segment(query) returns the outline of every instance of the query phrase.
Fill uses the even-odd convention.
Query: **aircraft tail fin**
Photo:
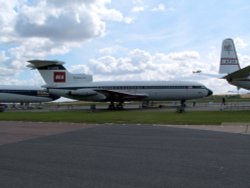
[[[229,74],[236,71],[240,70],[239,60],[238,59],[237,54],[234,43],[232,39],[224,39],[222,43],[221,55],[220,64],[219,73],[225,73]]]
[[[41,75],[46,84],[46,86],[53,86],[55,87],[69,85],[76,86],[84,82],[92,81],[92,77],[91,75],[81,74],[73,74],[67,71],[67,69],[63,66],[64,62],[53,60],[29,60],[31,61],[27,61],[31,64],[27,66],[33,69],[37,69]]]

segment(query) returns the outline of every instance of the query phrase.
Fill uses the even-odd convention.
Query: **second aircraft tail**
[[[232,39],[224,39],[222,43],[221,55],[220,64],[219,73],[225,73],[229,74],[236,71],[240,70],[239,60],[238,59],[237,54],[234,43]]]

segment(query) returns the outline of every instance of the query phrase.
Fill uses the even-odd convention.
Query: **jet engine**
[[[96,91],[89,89],[79,89],[75,90],[72,90],[68,92],[69,95],[84,96],[90,96],[95,95],[98,93]]]
[[[61,96],[84,96],[84,97],[88,96],[92,96],[97,94],[97,92],[93,90],[89,89],[78,89],[74,90],[62,89],[48,89],[48,91],[49,93]]]

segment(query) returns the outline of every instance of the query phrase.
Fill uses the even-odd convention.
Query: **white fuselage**
[[[17,86],[9,86],[3,85],[1,86],[0,87],[0,103],[32,103],[49,102],[59,98],[58,96],[52,95],[48,93],[44,89],[37,87]]]
[[[73,84],[55,87],[48,87],[49,93],[62,96],[68,98],[80,100],[93,101],[109,101],[111,100],[100,91],[107,90],[112,92],[122,93],[139,96],[147,96],[143,100],[163,101],[164,100],[185,100],[202,98],[211,95],[213,91],[211,91],[203,85],[196,82],[172,81],[131,81],[117,82],[111,81],[109,82],[87,82],[80,85],[73,85]]]

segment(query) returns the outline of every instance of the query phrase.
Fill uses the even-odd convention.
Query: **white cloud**
[[[18,0],[11,0],[7,1],[3,1],[1,2],[0,11],[1,12],[0,17],[0,41],[1,43],[5,42],[9,42],[13,40],[15,37],[14,27],[17,16],[18,15],[15,9],[19,5]]]
[[[180,52],[170,53],[169,56],[170,59],[181,61],[189,59],[200,59],[200,56],[198,52],[194,51],[183,51],[185,52]]]
[[[28,38],[22,42],[22,45],[15,47],[11,48],[10,51],[12,55],[12,57],[14,57],[18,59],[22,58],[26,58],[27,59],[37,57],[35,58],[40,58],[44,57],[48,54],[52,54],[50,55],[57,54],[63,54],[69,51],[70,46],[66,46],[69,44],[63,44],[63,43],[59,45],[59,43],[54,43],[48,39],[34,38]]]
[[[127,52],[128,50],[128,49],[122,46],[118,45],[114,45],[112,46],[107,47],[103,48],[102,48],[98,50],[99,54],[107,56],[110,55],[121,54],[121,53],[123,54]]]
[[[192,51],[165,54],[161,53],[152,53],[139,49],[135,49],[130,51],[124,56],[116,57],[109,55],[103,56],[96,59],[91,59],[90,62],[85,65],[83,69],[88,70],[88,73],[94,74],[94,78],[97,77],[102,78],[106,80],[117,80],[118,78],[122,80],[129,80],[127,79],[136,80],[151,80],[149,79],[158,80],[166,80],[170,79],[188,77],[192,72],[194,68],[192,65],[194,64],[201,68],[203,67],[199,65],[199,59],[200,57],[198,52]],[[192,64],[189,62],[192,61]]]
[[[243,49],[244,48],[248,46],[248,44],[242,39],[238,37],[237,36],[234,40],[236,47],[237,48]]]
[[[92,73],[88,66],[84,64],[79,64],[81,65],[74,65],[69,68],[69,71],[75,73],[79,73],[92,74]]]
[[[8,76],[13,75],[13,71],[11,69],[3,67],[0,67],[0,73],[1,83],[5,83],[3,81],[4,77]]]
[[[236,48],[236,49],[238,56],[240,64],[241,67],[245,67],[249,65],[250,61],[250,57],[249,55],[245,55],[240,53],[241,50],[246,48],[248,47],[248,43],[241,38],[240,37],[236,37],[234,40],[234,41]]]
[[[125,23],[128,24],[134,23],[136,19],[133,17],[125,17],[124,20]]]
[[[44,58],[49,55],[67,54],[71,48],[80,46],[84,41],[103,36],[106,32],[106,21],[114,21],[128,23],[132,23],[132,18],[126,17],[116,9],[109,8],[110,0],[104,0],[100,1],[96,0],[74,0],[70,1],[66,0],[38,0],[30,2],[25,0],[11,0],[1,2],[0,11],[0,43],[11,43],[10,47],[3,50],[0,55],[1,70],[4,70],[8,75],[11,71],[17,74],[26,69],[26,61],[29,59],[38,58]]]
[[[110,56],[106,56],[96,59],[92,59],[88,65],[91,72],[96,73],[102,75],[107,75],[112,76],[128,74],[133,74],[141,72],[140,68],[134,65],[130,58],[123,57],[119,58],[117,58]]]
[[[0,64],[8,59],[7,55],[6,57],[6,52],[4,51],[0,51]]]
[[[108,48],[103,48],[99,50],[99,53],[105,55],[110,55],[114,53],[115,51],[115,49],[111,47],[106,47]]]
[[[132,3],[136,5],[145,3],[142,1],[144,0],[133,0]]]
[[[8,41],[21,43],[19,39],[35,37],[44,38],[49,40],[55,43],[60,42],[75,42],[79,43],[92,38],[103,36],[106,31],[106,25],[105,21],[116,21],[129,23],[132,21],[128,17],[124,17],[122,13],[115,9],[108,8],[107,6],[110,2],[109,0],[99,1],[87,1],[75,0],[71,1],[45,0],[38,0],[31,3],[21,3],[21,0],[11,0],[9,1],[4,1],[1,5],[0,9],[2,13],[0,16],[0,34],[1,32],[0,40],[5,42]]]
[[[76,6],[82,3],[83,3],[83,0],[69,0],[71,1],[67,0],[51,0],[47,1],[47,2],[54,5],[58,7],[72,6]],[[84,0],[84,5],[85,4],[88,5],[94,3],[95,3],[99,0]],[[99,3],[105,3],[110,2],[110,0],[103,0]]]
[[[81,6],[76,9],[66,8],[63,10],[57,10],[58,14],[52,14],[54,7],[47,7],[47,4],[42,4],[39,8],[35,7],[29,7],[25,6],[24,10],[24,11],[19,14],[15,27],[15,28],[20,37],[38,37],[50,39],[52,41],[61,41],[65,42],[78,41],[82,41],[103,35],[105,31],[105,24],[96,13],[89,11],[85,6]],[[30,9],[33,11],[26,11],[25,9]],[[33,9],[42,9],[37,11]],[[38,12],[38,14],[35,13]]]
[[[241,67],[245,67],[249,65],[250,63],[250,56],[248,55],[242,55],[238,53],[238,56],[240,64]]]
[[[165,9],[166,9],[164,4],[160,3],[162,4],[158,4],[156,7],[152,8],[152,11],[156,11],[160,12],[161,11],[165,11]]]
[[[145,7],[141,6],[136,6],[132,8],[131,12],[141,12],[145,11]]]

